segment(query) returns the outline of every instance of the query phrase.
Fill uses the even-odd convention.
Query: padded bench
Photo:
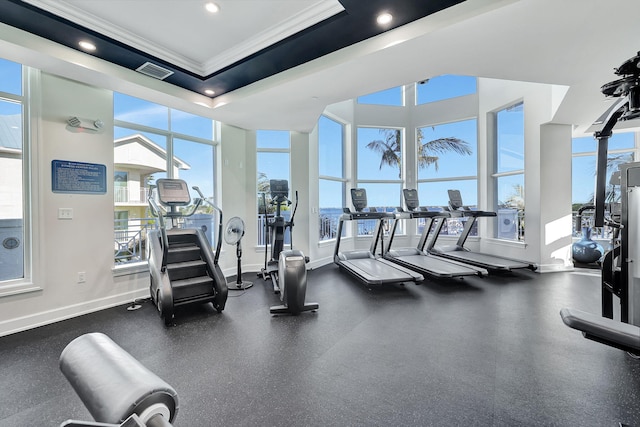
[[[585,338],[611,346],[640,356],[640,327],[599,316],[579,310],[567,308],[562,308],[560,314],[564,323],[568,326],[582,332]]]

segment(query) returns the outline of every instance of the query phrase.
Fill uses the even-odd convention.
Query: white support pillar
[[[540,229],[539,266],[540,272],[560,271],[573,268],[571,257],[572,231],[572,211],[571,207],[572,193],[572,181],[571,164],[572,160],[571,145],[571,125],[543,124],[540,128],[540,162],[539,213]]]

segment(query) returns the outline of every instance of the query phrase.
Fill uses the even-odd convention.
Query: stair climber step
[[[178,305],[193,302],[194,300],[210,298],[214,293],[214,284],[213,279],[208,276],[199,276],[178,280],[171,282],[173,291],[174,300],[174,304]]]
[[[197,245],[187,244],[189,245],[171,246],[168,249],[168,263],[176,263],[188,261],[201,260],[200,249]]]
[[[170,246],[174,245],[185,244],[195,244],[199,241],[195,234],[181,234],[177,233],[175,234],[169,234],[167,235]]]
[[[175,263],[168,263],[167,266],[169,277],[172,283],[177,280],[187,279],[190,278],[207,275],[207,264],[201,260],[194,260],[192,261],[187,261]]]

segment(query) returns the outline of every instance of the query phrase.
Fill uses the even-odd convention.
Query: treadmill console
[[[190,204],[191,200],[187,184],[184,180],[178,179],[158,179],[156,182],[158,198],[161,203],[166,206],[185,206]]]
[[[287,180],[279,180],[272,179],[270,182],[270,191],[272,199],[277,200],[283,200],[287,198],[289,193],[289,188]]]
[[[354,207],[357,212],[361,212],[367,205],[367,199],[366,190],[361,188],[352,188],[351,191],[351,196]]]
[[[419,208],[419,202],[418,193],[416,189],[403,189],[403,194],[406,206],[409,211],[413,211]]]
[[[464,208],[462,199],[461,194],[459,190],[448,190],[449,201],[449,205],[452,210],[457,210],[463,208]]]

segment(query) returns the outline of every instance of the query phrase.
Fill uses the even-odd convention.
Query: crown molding
[[[204,63],[203,67],[207,76],[248,56],[268,47],[320,22],[333,16],[345,10],[343,6],[336,0],[330,1],[321,1],[293,16],[281,22],[265,31],[260,32],[244,42],[239,44],[209,60]]]
[[[87,28],[129,46],[151,55],[183,69],[204,77],[211,74],[265,48],[343,11],[343,7],[337,0],[327,1],[320,1],[297,14],[258,34],[212,58],[202,63],[195,61],[144,38],[111,22],[79,9],[64,1],[58,0],[22,0],[27,3]]]

